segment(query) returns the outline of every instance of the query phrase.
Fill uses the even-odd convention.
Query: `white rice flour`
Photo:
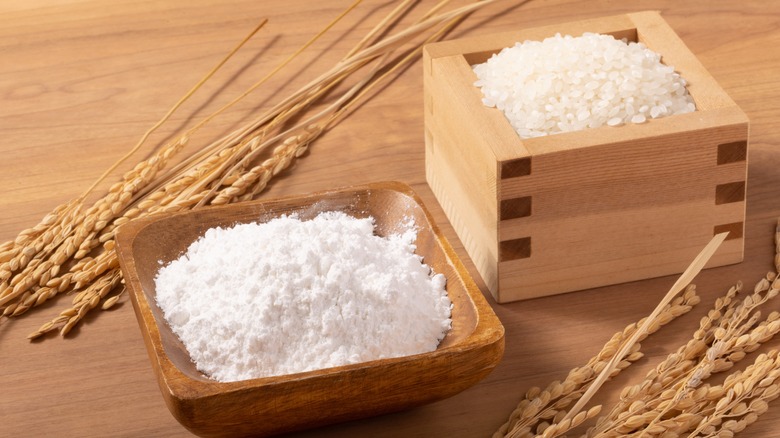
[[[311,220],[302,221],[295,217],[281,217],[262,224],[241,224],[229,229],[211,228],[178,259],[161,268],[156,279],[157,301],[171,327],[184,344],[198,369],[217,381],[232,381],[300,372],[383,358],[403,356],[434,350],[451,326],[451,303],[445,291],[445,277],[433,273],[414,252],[416,232],[412,229],[402,234],[382,238],[373,234],[373,219],[357,219],[340,212],[325,212]]]

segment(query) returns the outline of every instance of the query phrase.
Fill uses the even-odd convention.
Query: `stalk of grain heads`
[[[630,343],[631,339],[642,340],[676,317],[688,312],[699,301],[693,285],[688,285],[684,292],[646,318],[614,335],[587,365],[572,370],[563,382],[552,382],[544,391],[534,387],[528,391],[504,424],[494,433],[494,437],[560,437],[579,427],[584,438],[633,437],[732,437],[756,421],[769,407],[769,402],[780,396],[780,353],[774,349],[758,353],[759,348],[780,332],[780,312],[774,311],[763,317],[760,308],[780,293],[780,219],[775,230],[774,272],[769,272],[742,298],[743,284],[739,281],[727,291],[699,321],[688,341],[661,360],[642,379],[623,388],[618,401],[608,410],[599,405],[583,409],[598,388],[594,383],[604,383],[641,357],[639,343]],[[757,355],[747,367],[716,380],[710,378],[725,373],[753,352]]]
[[[92,205],[85,205],[86,195],[95,189],[97,182],[81,196],[57,207],[37,224],[0,246],[0,318],[20,317],[33,308],[63,293],[72,294],[72,305],[28,336],[32,340],[57,329],[64,336],[93,308],[110,309],[118,301],[123,289],[114,293],[121,281],[113,238],[115,230],[127,221],[154,214],[250,200],[261,193],[270,181],[303,155],[322,134],[333,128],[363,100],[371,97],[376,86],[386,82],[419,56],[422,45],[439,39],[468,14],[498,0],[487,0],[445,10],[450,1],[444,0],[434,5],[415,22],[395,31],[402,19],[410,14],[415,2],[403,0],[348,51],[338,62],[289,95],[275,96],[276,102],[244,126],[216,141],[193,150],[178,165],[171,165],[174,157],[193,147],[193,140],[200,128],[261,87],[270,76],[277,75],[294,58],[305,52],[313,42],[359,4],[358,0],[264,77],[234,99],[169,142],[159,145],[150,157],[139,162]],[[265,19],[155,124],[120,162],[128,159],[171,114],[223,65],[264,24]],[[116,165],[106,171],[99,181],[109,177]]]

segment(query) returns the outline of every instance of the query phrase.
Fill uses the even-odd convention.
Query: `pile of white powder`
[[[416,234],[412,226],[404,233],[383,238],[375,235],[372,218],[358,219],[339,212],[327,212],[307,221],[285,216],[264,223],[242,224],[227,229],[213,228],[191,245],[183,256],[160,269],[156,279],[157,302],[170,326],[183,343],[198,369],[215,380],[224,382],[300,372],[384,358],[404,356],[434,350],[451,326],[451,302],[446,294],[444,275],[432,273],[419,256],[414,254]]]
[[[483,63],[472,67],[478,78],[474,85],[481,88],[484,105],[501,109],[521,138],[528,138],[563,132],[575,131],[607,125],[616,126],[626,123],[642,123],[651,118],[693,112],[696,106],[686,89],[686,82],[672,67],[661,63],[661,55],[650,50],[643,43],[625,42],[608,35],[586,33],[579,37],[557,35],[542,41],[526,41],[502,50]]]

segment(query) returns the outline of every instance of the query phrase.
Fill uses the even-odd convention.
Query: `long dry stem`
[[[589,428],[584,437],[612,438],[623,437],[732,437],[757,420],[768,408],[768,403],[780,394],[780,359],[776,350],[760,355],[746,370],[732,373],[719,385],[705,382],[711,375],[727,371],[780,332],[780,312],[772,311],[762,320],[760,307],[780,293],[780,272],[770,272],[758,282],[750,294],[741,299],[737,296],[743,286],[740,281],[724,295],[716,300],[714,306],[699,322],[699,326],[689,341],[664,359],[639,383],[625,387],[620,394],[620,400],[610,412],[597,420],[595,425]],[[555,382],[544,392],[533,388],[510,418],[510,426],[516,413],[521,411],[511,431],[504,424],[494,436],[505,436],[525,437],[534,435],[550,437],[562,435],[590,417],[590,410],[572,415],[573,409],[567,413],[556,406],[541,411],[539,400],[546,404],[561,392],[554,391],[559,382]],[[780,219],[775,232],[776,260],[780,257]],[[628,357],[637,352],[635,343]],[[584,397],[584,391],[576,396],[581,402]],[[622,361],[614,369],[621,369]],[[625,345],[618,337],[617,343]]]
[[[567,414],[565,419],[570,419],[580,412],[585,405],[606,380],[611,372],[640,336],[645,332],[652,322],[669,302],[698,274],[726,237],[727,233],[722,233],[713,237],[710,241],[678,279],[656,308],[652,312],[643,326],[623,345],[619,351],[608,364],[593,384],[589,387],[587,391]]]
[[[416,23],[392,35],[382,38],[411,8],[413,1],[404,0],[363,38],[336,64],[294,92],[280,98],[277,103],[244,126],[216,141],[193,151],[176,165],[170,167],[171,158],[189,144],[196,131],[265,83],[309,47],[339,20],[359,4],[357,0],[301,47],[240,95],[187,130],[176,139],[162,146],[149,158],[140,162],[88,209],[81,208],[83,197],[60,206],[33,228],[23,231],[15,240],[0,244],[0,310],[4,316],[19,316],[59,294],[67,292],[75,295],[74,306],[30,336],[37,337],[56,328],[64,335],[103,300],[103,308],[113,307],[120,294],[107,298],[108,286],[116,285],[114,274],[118,272],[113,237],[116,228],[135,218],[162,212],[195,208],[208,203],[227,203],[247,200],[263,190],[271,179],[287,168],[325,131],[332,128],[368,96],[368,91],[389,78],[419,55],[422,44],[438,39],[468,13],[496,1],[489,0],[439,13],[449,0],[440,1]],[[93,191],[99,181],[137,150],[153,133],[260,28],[262,23],[146,132],[135,146],[84,194]],[[326,104],[325,99],[347,80],[355,77],[355,82]],[[392,59],[392,54],[406,44],[410,46],[401,58]],[[264,155],[271,155],[257,165],[251,165]],[[87,296],[89,305],[83,304]]]
[[[84,198],[102,181],[122,163],[131,157],[148,140],[149,136],[163,125],[177,110],[221,68],[236,53],[260,30],[267,24],[268,20],[264,19],[247,35],[222,59],[181,98],[168,111],[161,119],[145,132],[137,143],[130,151],[111,166],[89,187],[81,197]]]
[[[611,338],[594,357],[583,366],[572,369],[563,381],[554,381],[543,390],[532,387],[510,415],[508,420],[494,433],[493,438],[509,436],[522,437],[530,436],[545,429],[544,421],[553,418],[555,423],[560,423],[565,415],[567,408],[584,394],[587,388],[604,369],[628,338],[633,337],[640,327],[644,326],[648,318],[643,318],[637,322],[630,324]],[[659,314],[658,318],[649,326],[645,334],[639,337],[639,341],[659,330],[663,326],[691,310],[699,301],[694,285],[690,285],[682,295],[673,299]],[[630,355],[619,363],[617,368],[609,375],[613,377],[622,369],[628,366],[629,362],[640,358],[639,344],[635,343]]]

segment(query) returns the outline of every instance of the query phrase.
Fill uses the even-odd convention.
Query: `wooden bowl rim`
[[[430,352],[394,358],[390,358],[284,375],[257,378],[232,382],[204,381],[193,379],[177,367],[167,355],[159,326],[156,322],[147,325],[148,318],[138,318],[146,339],[153,365],[160,381],[171,395],[180,400],[192,400],[273,385],[278,385],[298,381],[325,378],[367,369],[379,369],[392,366],[411,364],[424,358],[436,358],[441,356],[454,355],[503,341],[504,328],[490,306],[435,222],[420,198],[408,184],[395,181],[387,181],[337,188],[300,195],[289,196],[229,205],[205,207],[211,210],[246,208],[250,205],[261,205],[296,199],[303,203],[336,193],[365,193],[370,195],[371,191],[392,191],[409,197],[423,213],[431,232],[463,284],[467,295],[476,312],[477,320],[473,331],[459,342]],[[137,315],[148,315],[155,322],[147,297],[140,285],[132,254],[134,240],[142,230],[156,222],[184,215],[197,214],[201,209],[161,214],[131,221],[118,228],[116,235],[117,252],[130,297]]]

